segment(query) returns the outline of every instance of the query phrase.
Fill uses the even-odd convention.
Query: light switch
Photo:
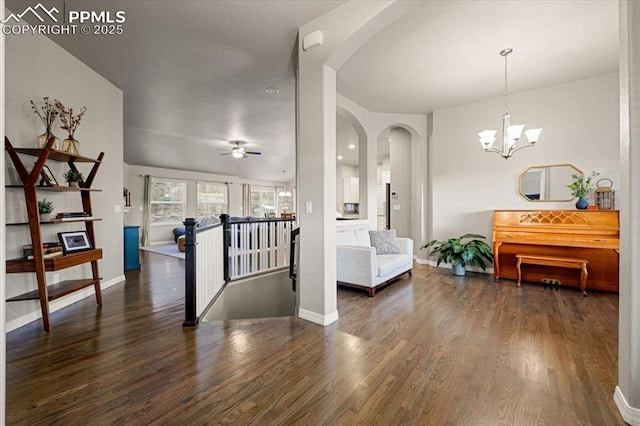
[[[393,210],[395,211],[399,211],[401,210],[400,205],[393,205]]]
[[[120,205],[114,205],[113,208],[113,212],[116,213],[121,213],[122,211],[122,206]]]
[[[305,204],[305,212],[309,214],[312,213],[312,203],[311,201],[307,201]]]

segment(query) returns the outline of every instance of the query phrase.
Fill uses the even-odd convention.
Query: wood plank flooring
[[[447,271],[416,264],[413,276],[401,279],[370,298],[364,293],[339,289],[339,321],[325,328],[294,317],[202,323],[198,329],[183,329],[183,260],[141,251],[143,270],[128,272],[126,283],[103,291],[104,306],[98,309],[92,297],[52,314],[52,333],[44,333],[39,320],[7,335],[7,425],[166,424],[343,425],[360,424],[405,425],[624,425],[612,399],[616,383],[618,295],[593,292],[585,299],[575,289],[550,290],[528,283],[517,289],[513,280],[494,283],[491,276],[471,273],[465,278],[454,277]]]

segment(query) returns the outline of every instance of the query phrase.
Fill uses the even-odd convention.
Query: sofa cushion
[[[337,232],[336,235],[336,245],[359,245],[355,235],[354,231],[343,231],[341,232]]]
[[[376,254],[380,255],[389,254],[397,254],[401,253],[400,247],[397,242],[395,229],[390,230],[376,231],[369,231],[369,235],[371,240],[371,246],[376,247]]]
[[[378,274],[379,277],[383,277],[387,276],[391,274],[398,269],[403,267],[408,262],[407,255],[388,254],[386,255],[376,255]]]
[[[372,246],[369,233],[369,230],[365,229],[360,229],[354,231],[359,245],[370,247]]]

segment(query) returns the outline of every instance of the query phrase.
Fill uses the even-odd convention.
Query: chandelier
[[[281,197],[290,197],[293,195],[292,194],[285,182],[285,184],[282,188],[281,186],[279,193],[278,191],[278,196]],[[285,178],[286,174],[286,171],[284,170],[282,171],[283,175],[283,180],[287,178]]]
[[[542,130],[541,128],[535,129],[529,129],[524,132],[528,141],[528,145],[516,146],[522,134],[525,125],[511,125],[511,117],[508,111],[507,69],[507,57],[514,50],[510,48],[506,48],[499,53],[504,57],[505,63],[504,96],[505,113],[502,117],[503,133],[503,139],[502,148],[500,149],[493,146],[496,139],[497,130],[486,130],[478,133],[480,143],[485,152],[494,152],[500,154],[503,158],[507,159],[512,156],[515,152],[521,149],[534,146],[537,141]]]

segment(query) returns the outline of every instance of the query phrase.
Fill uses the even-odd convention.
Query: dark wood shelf
[[[40,223],[41,225],[52,224],[75,223],[80,222],[88,222],[101,221],[103,218],[92,218],[88,219],[78,218],[80,219],[67,220],[55,219],[48,221],[41,221]],[[6,223],[5,226],[20,226],[29,225],[29,222],[18,222],[14,223]]]
[[[47,221],[41,221],[39,225],[56,224],[72,223],[81,222],[87,222],[102,221],[102,218],[89,218],[85,219],[79,218],[80,219],[66,220],[54,219]],[[10,223],[5,223],[5,226],[20,226],[29,225],[29,222],[14,222]]]
[[[98,260],[102,258],[102,248],[98,248],[92,250],[75,253],[44,260],[45,266],[45,271],[57,271],[89,262]],[[23,257],[19,258],[6,260],[6,273],[23,273],[36,272],[35,263],[35,259],[27,259]]]
[[[72,187],[60,185],[52,186],[38,186],[40,185],[34,187],[39,190],[51,191],[60,192],[80,192],[84,191],[97,192],[101,192],[101,189],[88,188],[78,187]],[[25,187],[22,185],[5,185],[5,188],[19,188],[21,189]]]
[[[51,301],[86,287],[88,287],[100,282],[101,278],[95,279],[79,279],[62,281],[48,286],[47,289],[48,295],[47,299]],[[39,290],[35,290],[7,299],[7,301],[39,300]]]
[[[98,260],[102,258],[102,249],[94,249],[46,259],[42,247],[41,226],[68,223],[82,223],[91,246],[95,246],[94,222],[101,219],[94,218],[91,203],[91,193],[100,191],[91,187],[104,156],[103,151],[95,159],[52,149],[55,138],[51,137],[43,148],[15,148],[5,135],[5,151],[12,162],[23,185],[7,185],[6,188],[23,188],[28,222],[9,223],[10,226],[29,225],[30,242],[38,261],[24,257],[6,260],[6,273],[34,273],[39,289],[9,299],[9,301],[39,299],[44,329],[48,332],[51,331],[49,301],[91,285],[95,287],[96,303],[102,305]],[[69,220],[54,218],[39,222],[41,217],[38,212],[38,190],[78,194],[82,202],[82,211],[87,213],[87,217],[73,218]],[[67,162],[69,170],[79,172],[76,163],[91,163],[91,169],[84,180],[76,187],[64,185],[39,186],[43,178],[46,161]],[[87,263],[91,264],[91,278],[67,280],[48,286],[46,271],[57,271]],[[37,157],[29,171],[20,155]]]
[[[65,152],[51,149],[49,153],[47,158],[53,160],[64,162],[69,162],[69,161],[77,163],[79,162],[92,163],[98,163],[101,161],[91,158],[77,155],[73,155]],[[44,150],[40,148],[14,148],[15,152],[22,154],[39,157]]]

